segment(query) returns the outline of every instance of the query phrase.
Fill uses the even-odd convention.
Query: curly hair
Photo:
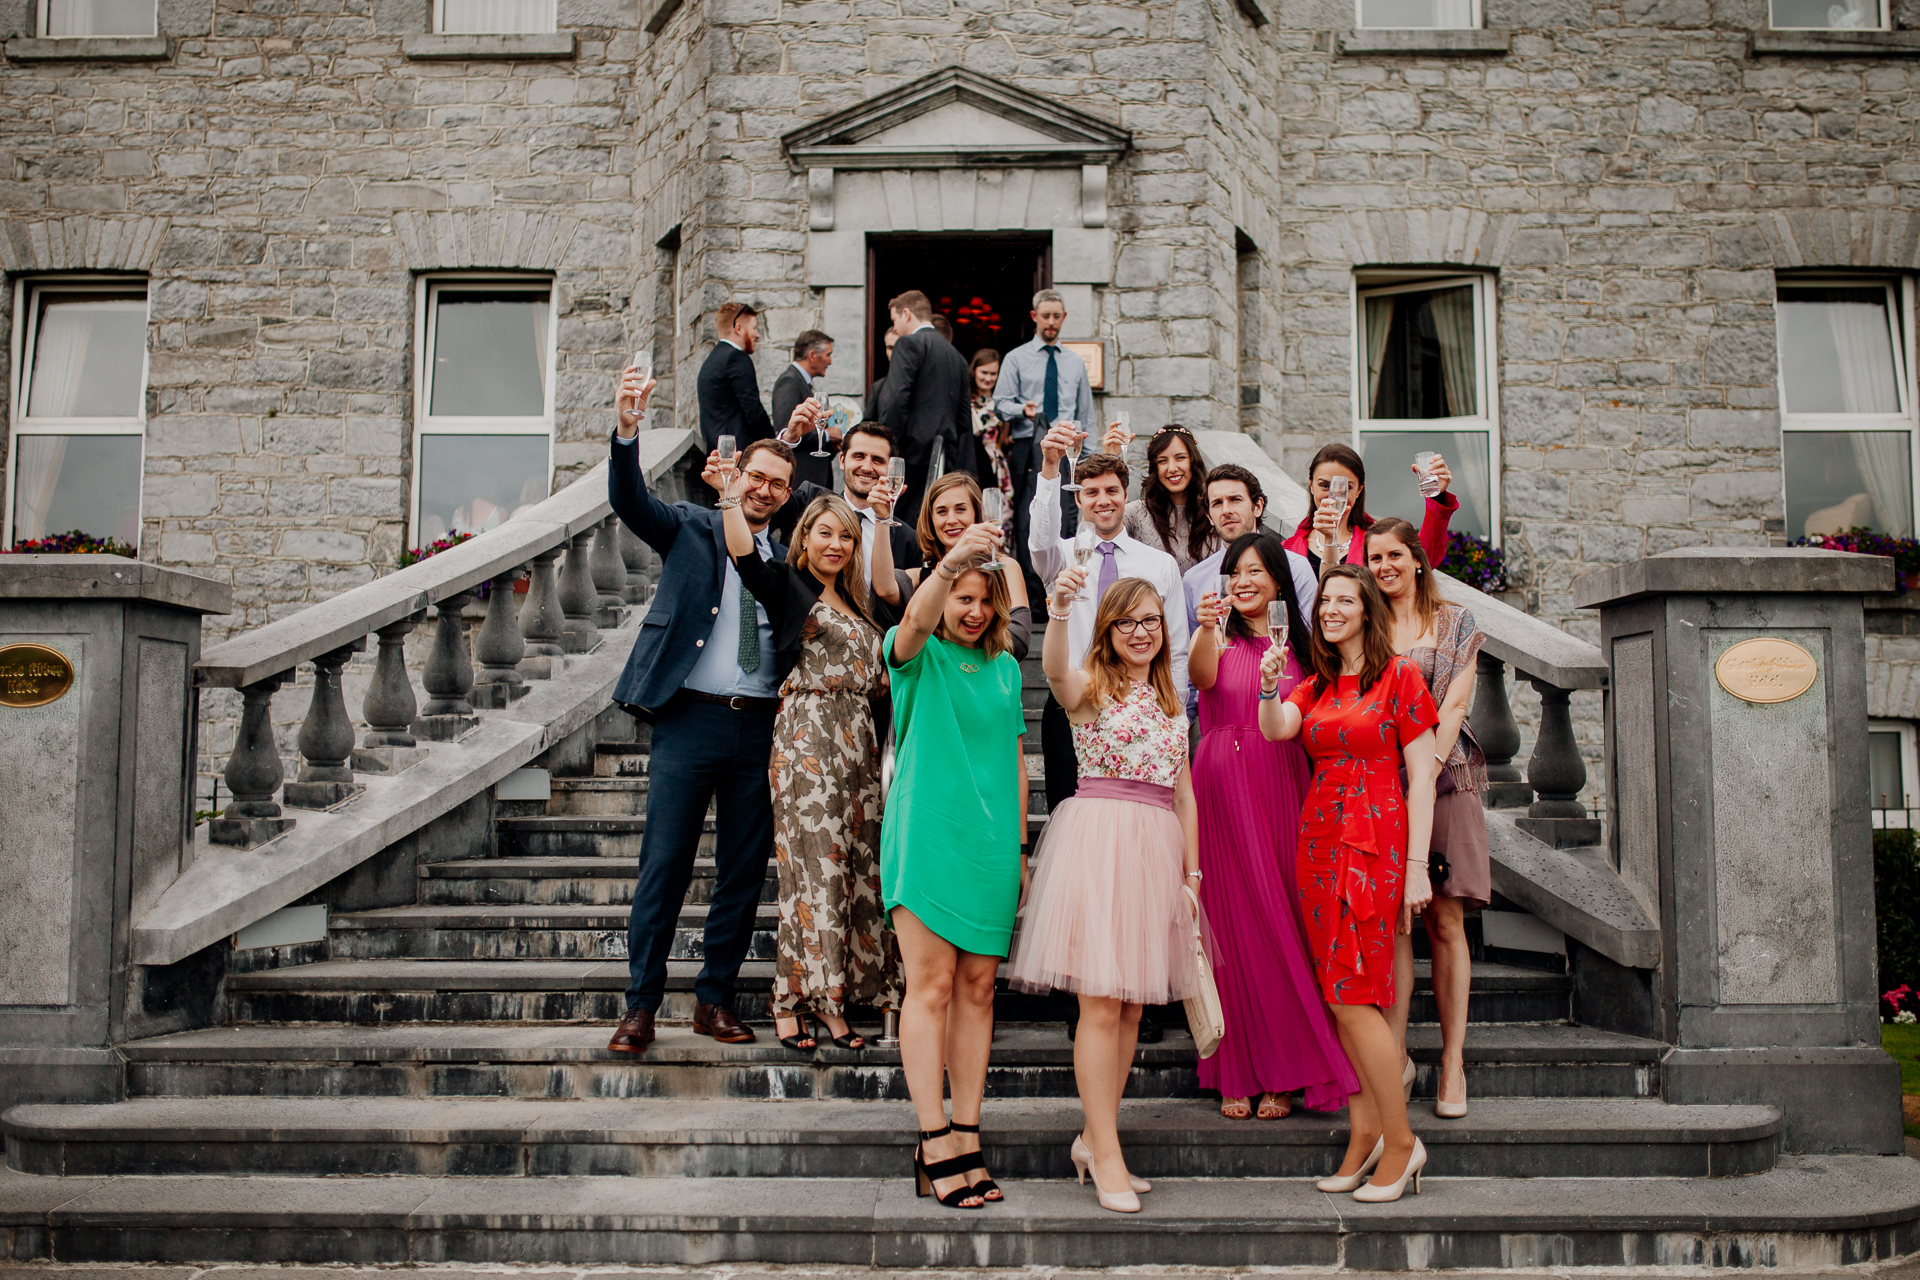
[[[1170,549],[1174,546],[1172,519],[1173,497],[1159,478],[1157,460],[1176,440],[1184,445],[1189,456],[1189,476],[1185,499],[1189,514],[1187,546],[1188,558],[1196,562],[1204,558],[1214,534],[1205,512],[1206,505],[1205,478],[1209,472],[1192,432],[1178,424],[1169,424],[1153,435],[1146,449],[1146,469],[1142,486],[1142,501],[1162,545]]]

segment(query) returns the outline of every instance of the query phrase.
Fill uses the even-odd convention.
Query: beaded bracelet
[[[1047,608],[1047,614],[1050,619],[1056,621],[1067,622],[1071,621],[1072,617],[1071,611],[1065,612],[1055,612],[1050,602]]]
[[[1277,685],[1273,692],[1269,693],[1263,690],[1258,693],[1258,699],[1261,701],[1275,700],[1279,695]]]

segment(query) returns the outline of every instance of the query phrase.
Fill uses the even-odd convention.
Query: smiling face
[[[865,501],[868,497],[874,484],[883,478],[892,452],[886,438],[855,430],[846,435],[841,459],[846,493]]]
[[[1155,461],[1156,474],[1162,486],[1171,494],[1182,499],[1192,478],[1192,467],[1191,456],[1184,442],[1177,437],[1160,453]]]
[[[1148,667],[1165,643],[1165,628],[1160,600],[1151,593],[1143,592],[1139,601],[1122,617],[1134,623],[1130,636],[1118,622],[1109,628],[1107,638],[1110,649],[1116,659],[1132,668],[1141,669]]]
[[[1344,576],[1326,578],[1321,587],[1317,611],[1322,637],[1329,644],[1338,648],[1343,642],[1358,642],[1364,634],[1364,605],[1361,589],[1355,580]]]
[[[1250,499],[1245,481],[1236,479],[1217,480],[1208,486],[1209,517],[1222,542],[1230,542],[1242,535],[1256,530],[1264,507],[1264,501],[1257,504]]]
[[[1080,479],[1082,487],[1076,496],[1081,513],[1093,524],[1095,532],[1104,540],[1109,540],[1119,533],[1124,525],[1126,498],[1126,487],[1118,475],[1107,474]]]
[[[1263,626],[1267,607],[1279,594],[1279,585],[1268,572],[1266,565],[1256,550],[1249,546],[1242,554],[1232,573],[1231,603],[1236,612],[1262,621]]]
[[[830,512],[823,512],[801,534],[808,569],[823,582],[831,583],[861,548],[857,530],[848,530],[838,517]]]
[[[1346,500],[1348,513],[1362,509],[1363,486],[1359,478],[1351,469],[1337,462],[1325,461],[1314,471],[1309,488],[1315,505],[1329,496],[1329,482],[1336,476],[1345,477],[1350,485]]]
[[[973,369],[976,396],[983,398],[990,396],[997,381],[1000,367],[999,362],[987,362]]]
[[[969,527],[978,522],[979,517],[971,495],[964,485],[954,485],[932,499],[931,513],[932,527],[943,549],[950,548]]]
[[[1388,534],[1373,534],[1367,539],[1367,563],[1383,593],[1389,600],[1398,600],[1413,595],[1417,584],[1417,563],[1413,554],[1401,539]]]
[[[950,590],[943,612],[943,618],[949,637],[956,642],[970,646],[978,646],[995,617],[990,585],[985,574],[974,569],[961,574]]]
[[[771,450],[763,448],[749,451],[741,457],[743,483],[739,493],[743,512],[750,524],[756,527],[764,526],[789,496],[792,464]]]

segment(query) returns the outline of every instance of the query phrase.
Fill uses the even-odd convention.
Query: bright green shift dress
[[[887,796],[881,840],[882,895],[886,909],[904,905],[933,932],[966,953],[1007,956],[1018,904],[1020,877],[1020,788],[1026,781],[1018,740],[1025,730],[1019,663],[1007,652],[985,662],[981,651],[931,636],[912,661],[895,663],[895,628],[884,637],[883,649],[890,672],[895,734],[895,776]]]

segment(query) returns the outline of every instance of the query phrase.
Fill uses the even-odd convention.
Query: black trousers
[[[1041,726],[1046,791],[1049,815],[1077,790],[1078,764],[1071,733],[1071,727],[1064,709],[1050,692],[1044,705]]]

